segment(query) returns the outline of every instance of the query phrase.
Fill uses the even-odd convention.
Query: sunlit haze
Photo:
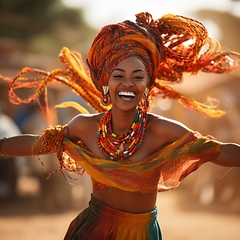
[[[154,18],[158,18],[165,14],[170,13],[192,17],[195,11],[208,8],[221,11],[228,11],[236,14],[240,14],[240,1],[222,0],[195,0],[197,1],[189,0],[133,0],[120,0],[122,1],[103,0],[99,1],[95,0],[62,0],[64,4],[70,7],[77,7],[84,8],[85,12],[85,18],[90,25],[98,29],[104,25],[115,22],[126,20],[135,20],[135,14],[141,12],[148,12],[152,14]]]

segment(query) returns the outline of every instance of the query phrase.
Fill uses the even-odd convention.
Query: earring
[[[101,101],[102,105],[107,106],[111,103],[110,95],[108,93],[109,89],[108,86],[102,86],[103,92],[102,96],[101,97]]]
[[[149,107],[150,106],[149,97],[148,92],[149,94],[149,90],[147,87],[144,92],[144,96],[143,105],[144,109],[146,109],[146,111]]]
[[[149,88],[146,88],[144,92],[145,97],[148,98],[148,96]]]
[[[106,96],[109,90],[108,86],[102,86],[104,96],[105,94]]]
[[[102,95],[100,100],[101,100],[102,105],[106,106],[110,105],[111,101],[109,94],[105,94],[107,95]]]

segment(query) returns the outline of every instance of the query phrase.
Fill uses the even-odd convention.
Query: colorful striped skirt
[[[89,207],[82,211],[71,223],[65,236],[64,240],[162,240],[161,231],[157,219],[157,208],[150,212],[138,214],[127,213],[112,208],[102,203],[92,196],[89,203]]]

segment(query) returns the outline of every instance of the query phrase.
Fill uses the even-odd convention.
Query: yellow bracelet
[[[6,137],[4,137],[0,140],[2,140],[0,143],[0,156],[3,156],[2,147],[3,142],[8,138]]]

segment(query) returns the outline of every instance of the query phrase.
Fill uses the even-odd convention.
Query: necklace
[[[133,122],[131,126],[128,131],[124,134],[120,135],[115,134],[112,130],[112,111],[111,109],[107,112],[106,112],[99,123],[97,135],[99,147],[103,153],[107,158],[115,160],[119,160],[124,159],[132,155],[141,145],[144,135],[147,122],[148,116],[147,112],[142,110],[143,109],[138,109],[137,113]],[[124,143],[131,143],[126,150],[124,148]]]

